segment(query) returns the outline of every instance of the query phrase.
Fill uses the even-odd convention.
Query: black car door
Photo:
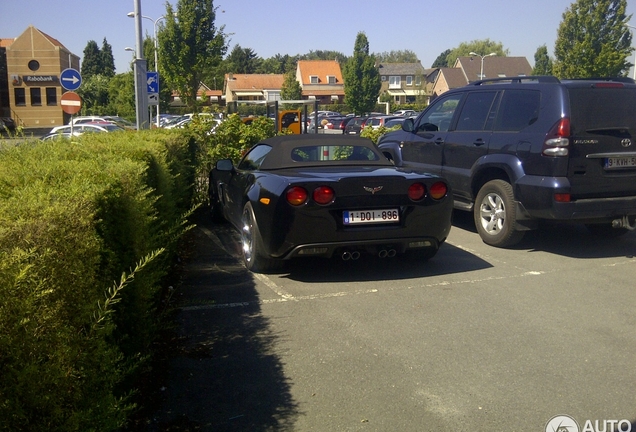
[[[415,122],[415,129],[407,137],[402,146],[402,157],[404,165],[408,166],[434,174],[441,175],[443,159],[443,147],[456,109],[465,93],[456,93],[438,98]]]
[[[456,122],[448,133],[443,148],[443,165],[442,174],[452,186],[454,195],[463,201],[471,201],[471,190],[470,185],[471,171],[476,161],[488,153],[488,147],[496,114],[496,106],[499,98],[497,90],[486,90],[484,91],[472,91],[467,94],[457,115]]]

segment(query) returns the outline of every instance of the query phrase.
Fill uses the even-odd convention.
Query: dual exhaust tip
[[[352,260],[356,260],[360,258],[360,251],[344,251],[341,256],[342,260],[345,261]],[[396,256],[396,251],[393,249],[383,249],[379,251],[378,256],[381,258],[390,258]]]

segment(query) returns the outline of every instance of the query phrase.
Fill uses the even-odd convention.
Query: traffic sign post
[[[158,105],[159,101],[159,87],[158,72],[147,72],[147,83],[148,105]]]
[[[71,115],[75,114],[81,110],[81,105],[82,105],[80,96],[76,93],[72,91],[68,91],[63,94],[60,100],[61,107],[64,112]]]
[[[62,71],[60,75],[60,83],[64,89],[71,91],[77,90],[80,86],[82,81],[81,74],[75,69],[71,68],[67,68]]]

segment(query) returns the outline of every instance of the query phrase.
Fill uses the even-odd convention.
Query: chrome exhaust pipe
[[[387,251],[387,257],[394,257],[396,255],[396,251],[393,249],[391,249]]]
[[[360,258],[360,252],[356,251],[354,251],[350,253],[352,261],[353,260],[356,260]]]
[[[351,259],[352,257],[351,253],[347,251],[346,251],[344,252],[343,252],[341,257],[343,261],[347,261]]]
[[[615,228],[626,228],[631,231],[632,231],[636,230],[636,220],[633,226],[632,224],[631,224],[628,216],[623,216],[622,219],[616,219],[612,221],[612,227]]]
[[[384,250],[380,250],[380,253],[379,251],[378,255],[380,258],[384,258],[387,257],[387,251],[383,249]]]

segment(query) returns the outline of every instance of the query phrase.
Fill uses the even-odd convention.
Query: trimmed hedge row
[[[132,133],[83,135],[79,141],[33,141],[0,151],[0,420],[0,431],[23,430],[105,431],[120,428],[134,409],[135,380],[144,366],[159,325],[162,308],[162,281],[172,267],[178,239],[187,229],[187,217],[193,205],[199,153],[191,135],[166,131],[145,131]]]

